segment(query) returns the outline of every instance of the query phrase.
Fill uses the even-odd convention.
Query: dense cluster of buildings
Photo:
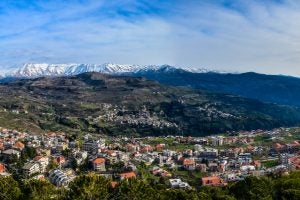
[[[29,134],[8,129],[0,128],[0,147],[1,153],[0,176],[8,176],[12,173],[17,173],[26,178],[48,180],[55,185],[65,187],[81,172],[92,172],[104,176],[112,180],[112,186],[121,180],[143,176],[137,166],[144,165],[152,176],[164,178],[171,188],[190,188],[189,180],[183,178],[175,172],[180,171],[191,173],[197,172],[203,174],[199,180],[199,185],[210,186],[223,186],[230,182],[241,180],[250,175],[262,176],[268,173],[282,173],[300,168],[300,145],[298,141],[280,142],[275,138],[281,137],[286,130],[278,129],[271,131],[264,131],[260,130],[240,133],[230,136],[185,137],[170,136],[172,143],[153,143],[154,138],[110,138],[109,142],[101,136],[86,135],[81,139],[76,140],[61,132],[52,132],[45,134]],[[258,145],[255,140],[257,136],[270,138],[269,145]],[[190,148],[176,149],[176,145],[180,146],[185,145]],[[21,168],[15,167],[18,162]]]

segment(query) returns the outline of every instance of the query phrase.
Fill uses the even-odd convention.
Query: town
[[[213,136],[197,137],[176,136],[131,138],[122,136],[118,137],[110,137],[103,135],[97,135],[87,134],[78,136],[62,132],[51,132],[39,134],[21,132],[0,127],[0,147],[1,151],[0,176],[15,176],[21,179],[28,179],[49,180],[54,186],[67,188],[69,184],[76,176],[91,173],[105,177],[111,181],[112,188],[116,186],[120,181],[133,178],[157,181],[166,185],[171,188],[184,189],[198,188],[204,186],[224,186],[230,183],[242,180],[248,176],[265,176],[271,174],[283,174],[300,168],[300,142],[300,128],[280,128],[268,131],[260,130],[227,133]]]

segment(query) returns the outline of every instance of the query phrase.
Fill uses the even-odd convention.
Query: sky
[[[300,76],[300,0],[294,0],[53,0],[49,1],[41,0],[0,0],[0,70],[5,70],[20,66],[24,63],[82,63],[99,64],[109,62],[121,64],[168,64],[180,67],[188,67],[235,72],[255,71],[261,73]]]

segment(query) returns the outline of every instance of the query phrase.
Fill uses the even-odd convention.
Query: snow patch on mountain
[[[26,63],[21,67],[16,70],[3,76],[10,77],[18,77],[29,78],[47,76],[68,76],[77,75],[86,72],[98,72],[106,74],[119,75],[131,73],[136,73],[141,74],[151,72],[163,72],[161,73],[175,72],[178,70],[182,70],[194,73],[202,73],[213,72],[205,69],[187,68],[180,68],[168,65],[123,65],[110,63],[98,64],[58,64],[36,63]]]
[[[45,63],[39,64],[28,63],[26,64],[25,64],[20,68],[11,74],[11,76],[18,77],[29,77],[52,76],[68,76],[75,75],[86,72],[97,72],[109,74],[118,74],[132,72],[138,69],[140,67],[136,65],[121,65],[109,63],[102,64],[98,65],[92,64],[49,64]]]

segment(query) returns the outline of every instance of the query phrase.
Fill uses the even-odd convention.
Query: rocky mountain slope
[[[149,65],[145,66],[135,65],[121,65],[109,63],[97,65],[83,64],[26,64],[15,71],[7,73],[5,77],[0,78],[0,82],[8,82],[20,78],[31,78],[47,76],[51,77],[64,76],[72,76],[87,72],[100,72],[105,74],[118,75],[124,75],[138,77],[146,77],[147,79],[159,81],[161,83],[174,86],[187,86],[196,89],[206,90],[216,92],[232,94],[255,99],[266,102],[295,106],[300,106],[300,79],[294,77],[275,75],[269,75],[253,73],[234,73],[216,72],[203,69],[179,68],[167,65]]]
[[[71,133],[88,132],[115,135],[159,135],[166,134],[204,135],[235,130],[268,129],[281,126],[289,126],[298,125],[300,121],[300,110],[294,107],[274,105],[240,97],[190,89],[186,88],[166,86],[140,77],[112,76],[96,73],[84,73],[79,75],[67,77],[50,77],[16,80],[11,82],[0,84],[0,126],[35,131],[67,131]]]
[[[175,86],[187,86],[196,89],[208,90],[214,92],[227,93],[255,99],[262,101],[285,105],[300,106],[300,78],[278,75],[269,75],[254,73],[253,72],[237,74],[207,72],[209,73],[193,73],[182,70],[176,70],[167,72],[160,70],[149,70],[146,72],[138,72],[131,75],[136,76],[142,76],[151,80],[159,81],[160,83]]]

